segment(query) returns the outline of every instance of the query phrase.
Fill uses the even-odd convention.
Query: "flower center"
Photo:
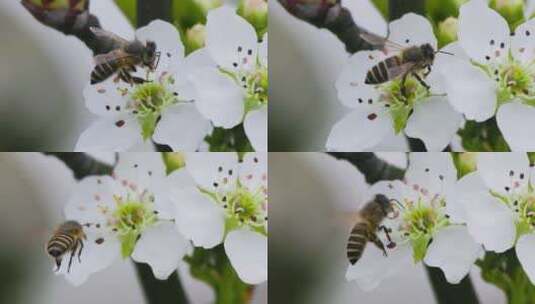
[[[498,102],[501,104],[517,98],[524,102],[533,104],[535,101],[535,66],[531,64],[526,66],[513,59],[509,58],[505,63],[497,65],[490,65],[484,68],[487,74],[497,82],[498,86]]]
[[[521,236],[521,235],[535,231],[535,193],[530,185],[526,190],[514,192],[507,196],[501,195],[492,191],[491,190],[491,194],[509,207],[513,212],[516,218],[517,224],[517,237]]]
[[[142,135],[145,140],[153,135],[156,125],[161,116],[161,114],[165,108],[178,102],[177,93],[168,90],[168,85],[174,83],[174,77],[165,77],[159,82],[147,82],[136,86],[131,95],[131,100],[127,107],[132,110],[142,128]]]
[[[403,86],[403,79],[396,79],[379,86],[379,90],[381,91],[381,100],[386,108],[388,108],[393,121],[396,134],[400,132],[405,128],[408,118],[417,102],[421,101],[429,96],[429,90],[418,81],[409,75],[405,81]]]
[[[233,72],[222,70],[222,72],[231,76],[236,82],[239,85],[245,90],[245,111],[246,113],[259,107],[268,104],[268,89],[269,85],[268,76],[268,71],[267,67],[258,64],[255,70],[241,70],[237,72]]]
[[[118,208],[113,212],[113,229],[116,231],[121,242],[121,248],[122,256],[126,257],[130,256],[141,233],[148,227],[156,223],[157,217],[152,206],[152,197],[146,197],[142,195],[138,197],[132,198],[130,196],[125,200],[121,197],[115,197]]]
[[[435,233],[441,228],[449,224],[448,218],[441,210],[445,203],[443,198],[437,197],[430,202],[424,202],[421,197],[415,202],[405,199],[402,205],[397,208],[401,214],[401,222],[395,234],[400,238],[411,243],[413,250],[413,257],[415,261],[421,261],[425,256],[428,245]]]
[[[262,234],[267,235],[266,227],[267,219],[267,207],[264,192],[260,188],[255,191],[251,191],[239,184],[235,189],[228,191],[223,191],[215,194],[215,201],[222,206],[225,211],[226,219],[226,232],[245,226]]]

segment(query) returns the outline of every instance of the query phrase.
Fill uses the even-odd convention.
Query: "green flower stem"
[[[226,255],[223,245],[219,245],[214,248],[209,250],[198,247],[195,248],[193,254],[183,259],[190,265],[190,271],[192,276],[210,285],[215,290],[215,304],[236,304],[249,303],[252,295],[253,287],[242,282],[236,273]]]
[[[426,270],[434,292],[438,304],[465,303],[478,304],[479,302],[471,281],[467,275],[459,284],[455,285],[449,284],[445,279],[441,270],[437,268],[431,268],[426,266]],[[345,159],[357,167],[365,176],[367,182],[371,184],[381,180],[387,180],[402,179],[404,175],[404,170],[389,164],[377,157],[374,153],[367,152],[365,153],[328,153],[339,159]]]
[[[506,295],[509,304],[535,304],[535,286],[532,284],[522,268],[518,260],[514,248],[499,254],[491,252],[487,252],[484,258],[475,263],[481,268],[482,278],[486,281],[500,288]]]
[[[175,304],[188,303],[186,296],[178,276],[177,272],[173,273],[167,280],[157,280],[153,275],[148,265],[134,262],[140,282],[143,288],[148,304],[175,303]],[[92,175],[109,175],[113,172],[113,167],[104,163],[98,161],[85,153],[66,153],[50,152],[44,154],[56,157],[72,170],[75,178],[79,180]]]

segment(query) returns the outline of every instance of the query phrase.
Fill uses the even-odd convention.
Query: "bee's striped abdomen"
[[[352,265],[356,263],[360,258],[368,241],[368,224],[364,222],[356,224],[353,228],[351,232],[348,240],[347,249],[347,256],[349,260]]]
[[[105,80],[115,73],[117,71],[118,67],[118,62],[111,61],[106,61],[96,65],[91,74],[91,84],[94,84],[99,83]]]
[[[67,234],[59,233],[53,236],[50,240],[47,245],[47,252],[52,256],[56,258],[60,257],[72,248],[74,244],[75,239]]]
[[[380,84],[385,82],[391,80],[389,75],[388,70],[394,67],[401,65],[401,59],[397,56],[392,56],[378,63],[370,69],[367,73],[365,81],[366,84]]]

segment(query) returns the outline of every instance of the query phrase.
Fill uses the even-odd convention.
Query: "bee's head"
[[[156,51],[156,43],[152,41],[147,41],[146,44],[145,49],[143,53],[142,59],[144,64],[148,66],[152,69],[154,69],[154,63],[156,59],[157,54]]]
[[[422,51],[425,58],[431,61],[433,61],[435,56],[435,51],[431,45],[432,44],[426,43],[421,46]]]
[[[377,194],[374,199],[379,205],[383,210],[385,213],[389,213],[392,209],[391,200],[386,197],[385,195],[381,194]]]

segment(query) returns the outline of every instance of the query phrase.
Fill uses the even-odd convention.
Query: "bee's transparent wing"
[[[96,65],[97,65],[108,62],[111,63],[120,60],[132,57],[132,56],[121,49],[117,49],[109,52],[105,54],[101,54],[94,56],[94,60]]]
[[[395,42],[391,41],[386,38],[372,33],[364,30],[360,33],[360,37],[373,46],[373,47],[386,53],[390,53],[396,51],[401,51],[404,47],[401,45]]]
[[[389,79],[392,80],[398,77],[407,73],[413,69],[416,63],[412,62],[408,62],[401,65],[388,68],[387,73],[388,71]]]
[[[94,27],[90,27],[91,32],[99,39],[101,39],[110,40],[120,44],[120,45],[124,45],[129,44],[127,40],[109,31],[103,30],[105,29]]]

